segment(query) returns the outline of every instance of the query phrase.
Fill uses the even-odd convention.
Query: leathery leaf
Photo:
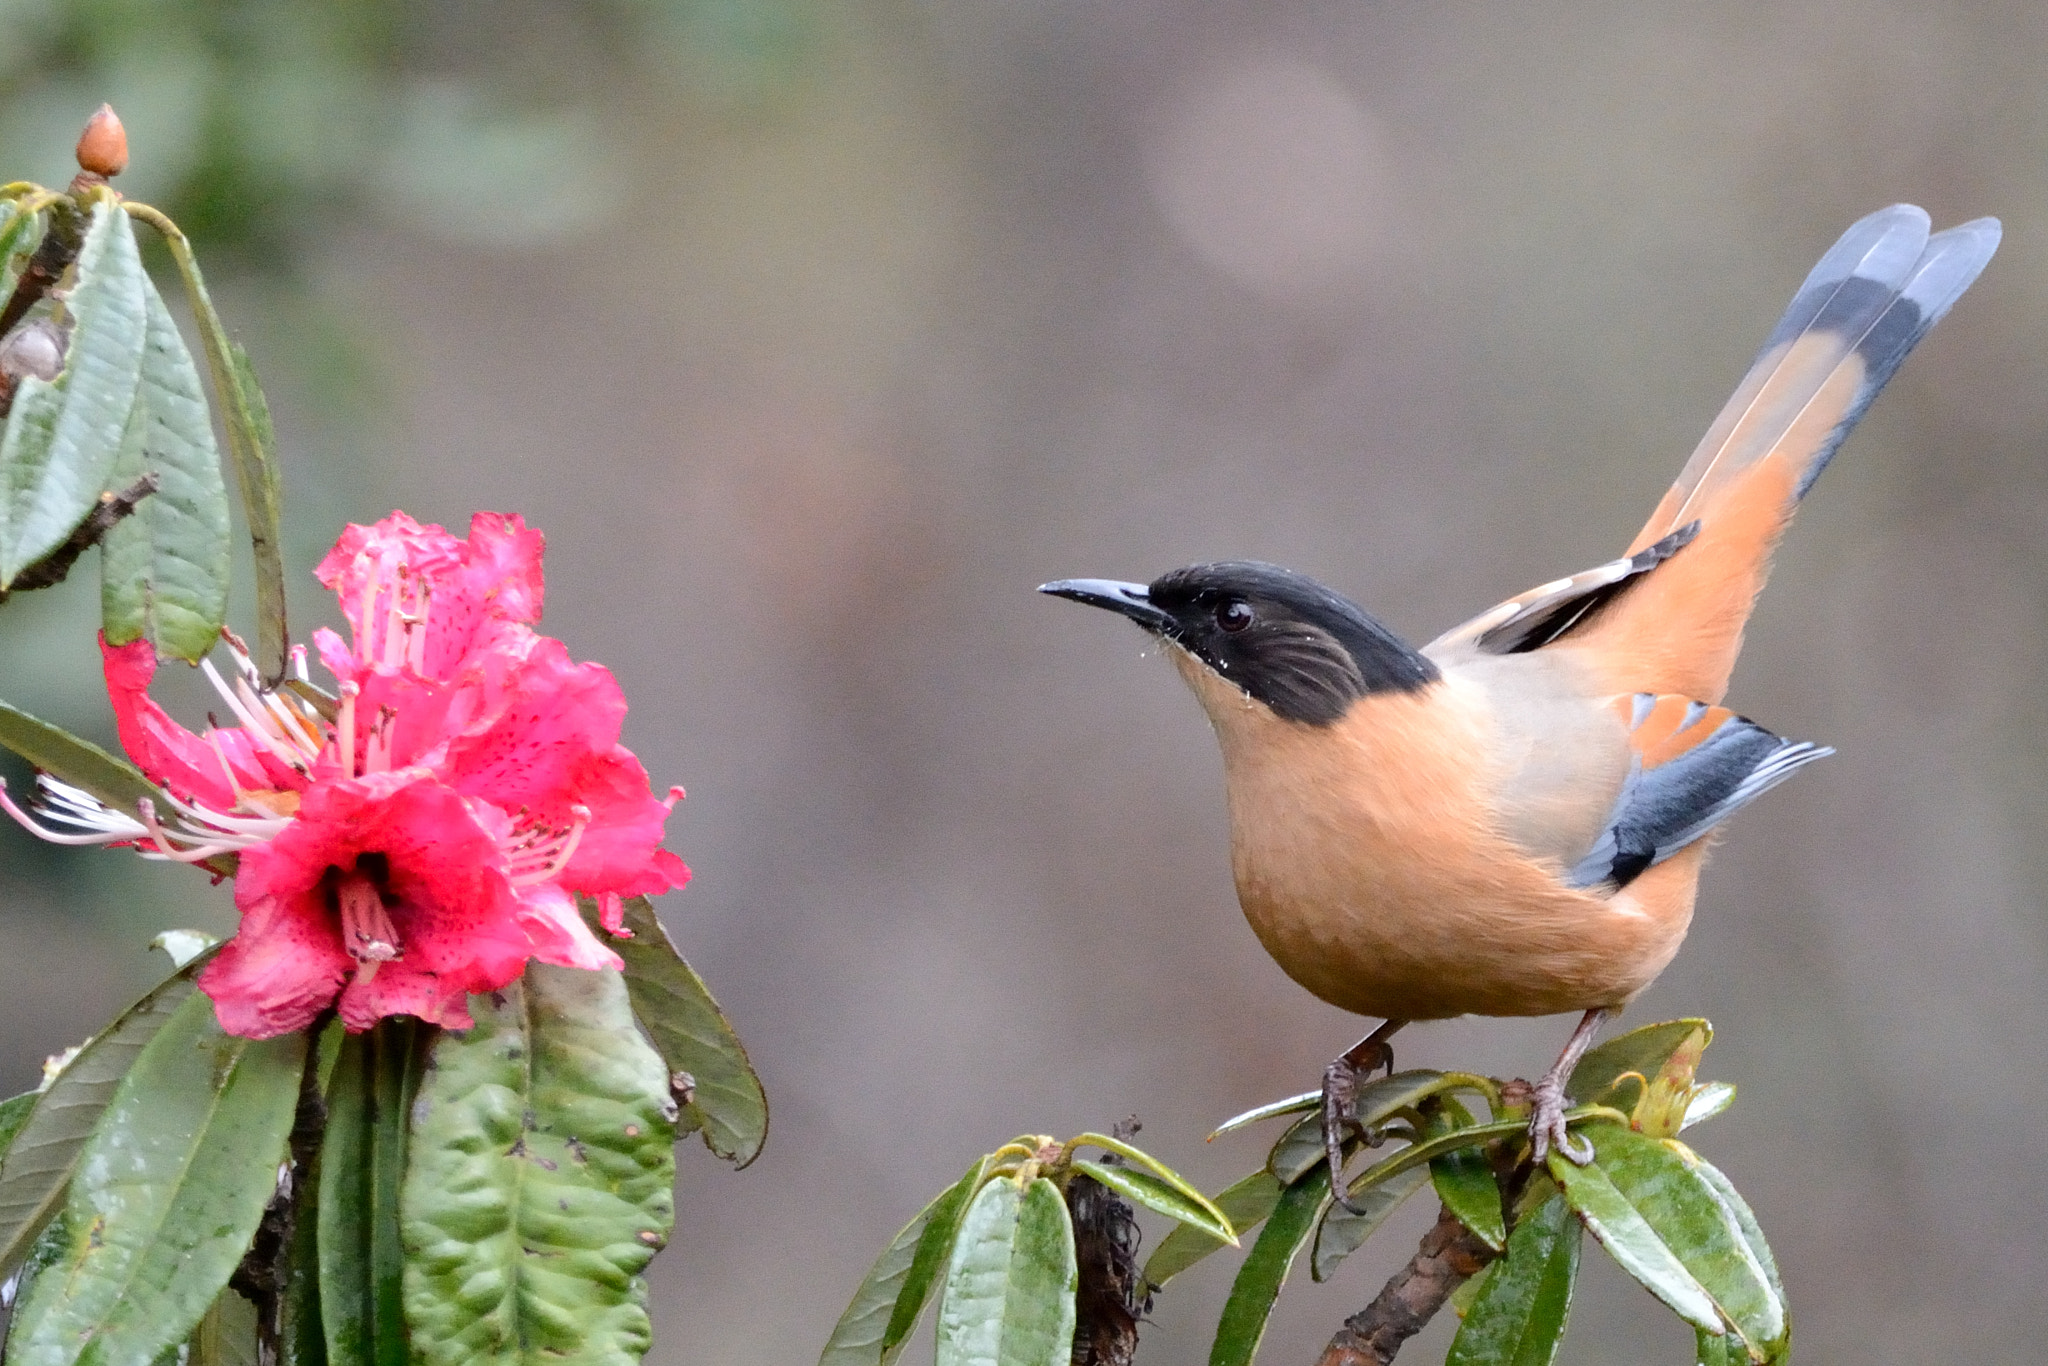
[[[369,1031],[341,1039],[327,1083],[327,1123],[318,1161],[315,1214],[318,1267],[317,1287],[293,1286],[295,1292],[316,1294],[327,1355],[333,1362],[364,1366],[408,1366],[410,1359],[404,1322],[400,1225],[400,1189],[407,1156],[408,1119],[418,1085],[420,1025],[409,1019],[385,1019]],[[323,1037],[323,1062],[330,1033]]]
[[[1341,1263],[1370,1237],[1404,1200],[1422,1186],[1429,1177],[1429,1169],[1417,1165],[1389,1179],[1363,1188],[1351,1197],[1352,1209],[1331,1201],[1318,1223],[1311,1258],[1312,1278],[1319,1282],[1327,1280]]]
[[[1640,1134],[1620,1125],[1597,1124],[1583,1131],[1595,1142],[1596,1160],[1583,1169],[1554,1154],[1548,1166],[1577,1214],[1623,1268],[1699,1330],[1712,1334],[1738,1332],[1759,1356],[1785,1336],[1784,1306],[1733,1214],[1681,1144]]]
[[[1432,1159],[1428,1167],[1439,1199],[1476,1236],[1496,1252],[1503,1249],[1507,1235],[1501,1192],[1490,1163],[1482,1148],[1463,1148]],[[1472,1127],[1475,1121],[1467,1109],[1452,1097],[1438,1095],[1426,1103],[1426,1136],[1434,1138]]]
[[[1220,1317],[1209,1360],[1211,1366],[1248,1366],[1255,1356],[1273,1306],[1295,1258],[1315,1227],[1317,1217],[1330,1195],[1328,1167],[1319,1167],[1285,1190],[1240,1268]]]
[[[1508,1239],[1504,1258],[1493,1266],[1467,1312],[1449,1351],[1445,1366],[1550,1366],[1563,1336],[1577,1273],[1582,1229],[1562,1198],[1554,1195],[1519,1221]]]
[[[93,509],[113,470],[140,381],[146,328],[145,277],[129,218],[110,197],[96,203],[76,262],[76,283],[65,302],[72,328],[63,370],[51,381],[28,376],[19,380],[0,440],[0,589],[9,586],[22,571],[56,549]]]
[[[637,1363],[651,1343],[646,1287],[639,1274],[667,1240],[673,1224],[675,1109],[663,1060],[640,1037],[620,974],[535,964],[520,982],[471,1002],[475,1028],[435,1038],[414,1108],[409,1160],[401,1198],[405,1247],[405,1308],[414,1359],[428,1366],[512,1365],[589,1366]]]
[[[124,489],[146,474],[155,476],[157,489],[102,538],[102,616],[107,642],[117,645],[148,638],[160,654],[197,662],[216,642],[226,614],[230,574],[230,514],[218,447],[197,367],[159,292],[145,277],[146,333],[139,387],[111,485]]]
[[[1671,1056],[1697,1032],[1701,1034],[1700,1048],[1712,1040],[1712,1025],[1704,1018],[1685,1018],[1646,1025],[1605,1041],[1587,1050],[1565,1085],[1567,1098],[1575,1104],[1602,1103],[1626,1110],[1642,1093],[1642,1086],[1656,1077]]]
[[[8,1348],[10,1366],[68,1366],[75,1362],[147,1361],[186,1338],[216,1299],[245,1251],[275,1188],[295,1110],[305,1050],[303,1033],[256,1041],[225,1035],[216,1023],[211,1000],[189,994],[144,1047],[119,1084],[79,1158],[62,1217],[63,1241],[57,1260],[36,1279],[19,1310]]]
[[[1283,1188],[1279,1180],[1263,1167],[1213,1197],[1213,1202],[1240,1237],[1269,1217],[1280,1200]],[[1181,1224],[1168,1233],[1148,1259],[1142,1273],[1146,1282],[1155,1289],[1163,1287],[1171,1278],[1229,1244],[1191,1225]]]
[[[1673,1139],[1658,1139],[1616,1126],[1598,1126],[1591,1130],[1596,1139],[1597,1163],[1714,1301],[1726,1319],[1752,1347],[1767,1350],[1779,1343],[1787,1333],[1783,1302],[1768,1273],[1752,1249],[1739,1220],[1701,1170],[1705,1164],[1685,1145]]]
[[[161,233],[178,269],[201,338],[241,494],[254,565],[257,629],[255,658],[271,679],[283,679],[288,667],[286,605],[281,540],[281,494],[274,429],[266,401],[244,350],[229,337],[211,299],[188,239],[169,218],[153,208],[129,201],[128,214],[147,222]]]
[[[1071,1355],[1076,1318],[1075,1299],[1078,1277],[1073,1231],[1064,1199],[1052,1181],[1036,1177],[1021,1194],[1014,1179],[1001,1178],[985,1183],[970,1204],[954,1244],[940,1303],[937,1343],[937,1366],[1067,1366]]]
[[[150,992],[85,1045],[39,1097],[0,1162],[0,1278],[8,1274],[26,1256],[37,1235],[58,1208],[81,1151],[117,1087],[148,1043],[194,991],[194,979],[202,958]]]
[[[953,1236],[986,1170],[986,1161],[977,1161],[962,1180],[938,1195],[905,1226],[878,1257],[839,1320],[821,1355],[820,1366],[881,1366],[896,1359],[937,1282],[937,1274],[950,1255]],[[891,1337],[891,1326],[900,1317],[906,1324],[901,1332]],[[921,1258],[929,1268],[921,1278],[914,1273]]]
[[[622,958],[633,1008],[672,1072],[687,1077],[693,1094],[684,1109],[682,1128],[701,1128],[706,1147],[743,1168],[755,1160],[765,1142],[769,1123],[768,1101],[744,1048],[716,1000],[667,935],[647,897],[626,899],[623,922],[632,939],[605,939]],[[586,901],[585,917],[598,929],[595,909]]]

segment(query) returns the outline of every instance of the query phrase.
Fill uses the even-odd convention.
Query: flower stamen
[[[66,833],[52,829],[40,823],[28,812],[14,802],[8,792],[4,778],[0,778],[0,807],[27,831],[48,842],[63,845],[86,845],[103,844],[139,837],[147,832],[140,825],[129,822],[133,829],[100,828],[81,818],[73,817],[69,811],[40,811],[46,818],[68,820],[87,828],[79,833]]]
[[[351,680],[340,684],[340,702],[337,723],[338,758],[342,779],[354,778],[355,744],[355,702],[361,691],[360,685]]]
[[[359,963],[357,982],[366,984],[373,980],[380,965],[403,957],[396,929],[381,895],[372,879],[360,871],[353,869],[341,876],[336,888],[335,898],[341,921],[344,950]]]
[[[581,803],[571,806],[572,824],[566,832],[553,832],[548,839],[537,840],[523,848],[509,873],[514,886],[524,886],[549,881],[560,875],[573,856],[592,817],[591,809]]]

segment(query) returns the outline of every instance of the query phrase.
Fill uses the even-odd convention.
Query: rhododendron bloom
[[[306,1027],[332,1005],[351,1030],[395,1014],[467,1028],[466,995],[506,986],[530,959],[583,968],[619,967],[619,958],[590,932],[577,909],[578,893],[596,898],[606,927],[619,931],[622,898],[683,886],[689,870],[659,843],[678,789],[655,798],[643,767],[618,741],[626,703],[612,675],[531,629],[543,609],[542,538],[515,516],[477,514],[465,541],[397,512],[373,526],[350,526],[315,573],[337,596],[352,631],[348,641],[323,628],[313,642],[338,684],[338,698],[326,699],[306,681],[304,651],[293,652],[297,686],[268,690],[238,640],[225,636],[237,668],[232,684],[208,663],[201,665],[240,724],[194,733],[177,724],[147,693],[157,662],[147,641],[101,649],[123,747],[170,798],[170,812],[143,801],[134,820],[45,775],[39,813],[65,829],[40,827],[0,791],[0,804],[48,839],[133,845],[146,856],[198,863],[235,855],[239,930],[198,978],[229,1033],[262,1038]]]

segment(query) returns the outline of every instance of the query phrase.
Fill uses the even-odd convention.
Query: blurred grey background
[[[2020,1360],[2048,1333],[2048,1131],[2039,1082],[2048,1020],[2048,755],[2038,718],[2048,601],[2048,384],[2048,10],[2038,5],[1478,3],[633,0],[238,5],[0,0],[0,171],[62,183],[78,127],[101,98],[125,115],[135,158],[120,186],[186,225],[269,386],[285,445],[297,629],[330,618],[308,571],[342,524],[399,508],[459,528],[478,506],[520,511],[549,534],[549,631],[618,673],[634,706],[626,734],[660,784],[687,784],[670,839],[698,874],[661,912],[743,1030],[776,1106],[767,1155],[744,1174],[685,1149],[677,1242],[654,1266],[658,1363],[807,1363],[887,1237],[972,1157],[1024,1130],[1065,1134],[1139,1114],[1145,1145],[1214,1188],[1256,1164],[1263,1138],[1201,1139],[1237,1109],[1307,1087],[1361,1026],[1306,996],[1264,958],[1233,905],[1217,755],[1194,702],[1131,628],[1030,591],[1061,574],[1146,578],[1197,558],[1266,557],[1337,584],[1418,640],[1520,588],[1617,553],[1670,479],[1812,261],[1853,218],[1907,198],[1944,223],[2001,214],[2006,247],[1849,443],[1782,553],[1730,701],[1775,729],[1841,752],[1737,820],[1707,879],[1690,945],[1630,1018],[1707,1014],[1721,1029],[1704,1071],[1741,1085],[1737,1107],[1696,1137],[1754,1201],[1784,1265],[1806,1363]],[[0,824],[0,1094],[32,1085],[39,1059],[93,1030],[164,970],[143,945],[167,926],[232,927],[228,889],[123,855],[49,849]],[[97,593],[89,571],[0,615],[0,696],[112,742],[90,635]],[[1689,1361],[1689,1334],[1593,1256],[1564,1355],[1573,1362]],[[1429,1213],[1419,1202],[1331,1285],[1289,1288],[1261,1360],[1302,1363],[1410,1250]],[[1535,1073],[1554,1056],[1567,1020],[1418,1026],[1401,1038],[1401,1062]],[[1140,1361],[1201,1361],[1232,1270],[1220,1256],[1162,1295]]]

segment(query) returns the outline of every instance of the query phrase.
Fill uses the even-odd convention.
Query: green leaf
[[[1712,1026],[1705,1018],[1687,1018],[1651,1024],[1615,1037],[1590,1049],[1580,1061],[1566,1084],[1567,1099],[1574,1103],[1601,1103],[1624,1108],[1642,1092],[1634,1081],[1621,1080],[1634,1072],[1646,1081],[1654,1079],[1665,1064],[1696,1030],[1703,1031],[1707,1042],[1711,1042]]]
[[[1695,1087],[1687,1102],[1681,1124],[1681,1131],[1719,1115],[1733,1103],[1736,1093],[1735,1085],[1722,1082],[1708,1082]]]
[[[1250,1366],[1263,1337],[1271,1311],[1294,1260],[1315,1227],[1316,1218],[1331,1194],[1327,1167],[1316,1169],[1285,1190],[1239,1270],[1219,1320],[1209,1359],[1210,1366]]]
[[[1688,1149],[1687,1154],[1697,1173],[1710,1186],[1734,1219],[1748,1247],[1781,1305],[1788,1304],[1777,1264],[1752,1209],[1724,1174]]]
[[[471,1002],[475,1028],[437,1035],[417,1098],[403,1194],[406,1316],[414,1358],[425,1366],[613,1366],[636,1364],[652,1342],[643,1270],[674,1227],[674,1114],[667,1068],[637,1029],[620,974],[534,964],[521,982]]]
[[[229,506],[212,424],[197,368],[159,292],[144,278],[147,326],[139,386],[122,454],[112,477],[112,487],[126,489],[147,473],[156,477],[157,489],[102,538],[102,615],[107,641],[114,646],[148,638],[161,656],[197,662],[216,644],[226,615],[231,566]]]
[[[1073,1346],[1078,1275],[1072,1228],[1065,1202],[1054,1182],[1037,1177],[1020,1196],[1015,1180],[1004,1178],[986,1182],[969,1206],[950,1259],[940,1305],[937,1344],[937,1366],[1068,1366]]]
[[[978,1160],[955,1186],[945,1193],[934,1207],[917,1245],[901,1291],[889,1316],[882,1340],[882,1361],[892,1361],[910,1336],[952,1257],[960,1229],[973,1199],[988,1178],[990,1163],[987,1157]]]
[[[1357,1212],[1333,1201],[1328,1205],[1317,1227],[1311,1261],[1311,1275],[1318,1283],[1328,1279],[1347,1256],[1366,1241],[1395,1209],[1426,1182],[1430,1173],[1419,1166],[1359,1191],[1350,1198]]]
[[[62,372],[51,382],[29,376],[19,379],[0,443],[0,589],[9,586],[22,571],[56,549],[94,508],[112,473],[140,379],[146,326],[145,276],[128,218],[111,198],[102,198],[94,207],[76,264],[77,280],[66,303],[73,327]]]
[[[744,1168],[759,1155],[768,1132],[769,1114],[765,1093],[734,1030],[700,977],[681,956],[645,897],[632,897],[624,902],[624,924],[632,939],[606,939],[622,958],[633,1009],[673,1074],[687,1074],[695,1093],[684,1109],[684,1130],[701,1126],[705,1143],[713,1152]],[[583,912],[594,929],[601,929],[593,906],[586,901]]]
[[[203,1317],[191,1338],[187,1366],[259,1366],[258,1340],[258,1315],[256,1306],[232,1289],[224,1289]]]
[[[409,1366],[403,1307],[400,1187],[405,1171],[408,1120],[419,1081],[420,1025],[410,1019],[387,1019],[364,1033],[343,1038],[327,1088],[328,1117],[319,1163],[317,1195],[318,1298],[329,1360],[354,1366]]]
[[[283,679],[287,665],[286,598],[281,543],[281,490],[275,451],[275,435],[267,404],[244,350],[230,339],[211,300],[188,240],[170,219],[148,206],[130,203],[128,213],[151,224],[162,234],[178,268],[200,333],[240,489],[254,560],[258,626],[255,658],[272,680]]]
[[[1551,1366],[1565,1329],[1577,1273],[1581,1242],[1580,1227],[1564,1200],[1554,1196],[1519,1221],[1507,1241],[1504,1259],[1495,1264],[1464,1318],[1447,1356],[1446,1366]]]
[[[1713,1334],[1703,1331],[1696,1331],[1696,1355],[1699,1366],[1749,1366],[1750,1357],[1740,1339],[1732,1335]]]
[[[36,1283],[19,1309],[9,1366],[68,1366],[83,1359],[99,1362],[147,1361],[188,1336],[218,1296],[246,1249],[274,1192],[295,1112],[306,1043],[303,1033],[256,1041],[223,1034],[209,998],[189,994],[138,1055],[109,1102],[81,1156],[65,1205],[63,1255]]]
[[[1254,1125],[1265,1120],[1319,1109],[1323,1093],[1319,1090],[1307,1092],[1253,1108],[1227,1120],[1208,1135],[1209,1141]]]
[[[1376,1128],[1404,1110],[1412,1110],[1431,1096],[1462,1087],[1463,1079],[1432,1070],[1411,1070],[1382,1078],[1359,1089],[1352,1111],[1359,1125],[1368,1130]],[[1272,1148],[1267,1167],[1286,1184],[1293,1184],[1314,1165],[1325,1162],[1320,1106],[1289,1129]]]
[[[21,214],[18,203],[0,201],[0,304],[11,297],[22,269],[30,255],[40,243],[43,231],[43,215],[39,213]]]
[[[1726,1321],[1754,1347],[1767,1347],[1784,1337],[1786,1326],[1782,1300],[1750,1247],[1733,1212],[1701,1173],[1699,1159],[1678,1141],[1654,1138],[1617,1126],[1598,1126],[1587,1131],[1596,1140],[1597,1164],[1717,1305]]]
[[[1560,1154],[1552,1153],[1548,1168],[1574,1212],[1620,1267],[1698,1330],[1719,1333],[1724,1325],[1722,1314],[1708,1293],[1624,1191],[1618,1187],[1600,1160],[1581,1168]],[[1588,1126],[1582,1133],[1594,1141],[1597,1153],[1617,1135],[1631,1132],[1617,1125]]]
[[[1429,1172],[1440,1200],[1475,1236],[1496,1252],[1504,1248],[1507,1232],[1501,1192],[1491,1164],[1484,1153],[1477,1148],[1463,1148],[1432,1159]],[[1473,1118],[1463,1105],[1445,1096],[1429,1101],[1426,1133],[1432,1138],[1473,1126]]]
[[[45,722],[0,701],[0,744],[38,768],[88,793],[115,810],[134,816],[140,800],[148,797],[159,812],[170,810],[166,794],[134,765],[50,723]]]
[[[1262,1168],[1222,1191],[1212,1201],[1239,1237],[1265,1221],[1279,1202],[1283,1189],[1277,1178]],[[1226,1246],[1226,1242],[1190,1225],[1179,1225],[1164,1238],[1147,1261],[1142,1274],[1146,1283],[1155,1289],[1162,1288],[1174,1276]]]
[[[1086,1132],[1071,1140],[1067,1147],[1070,1152],[1084,1146],[1094,1146],[1115,1154],[1150,1172],[1189,1200],[1208,1208],[1212,1217],[1221,1220],[1221,1212],[1215,1210],[1197,1188],[1161,1161],[1121,1139],[1093,1132]]]
[[[4,1162],[6,1154],[20,1130],[27,1122],[38,1099],[38,1092],[28,1092],[0,1101],[0,1162]]]
[[[1082,1159],[1074,1161],[1073,1166],[1122,1196],[1186,1225],[1191,1226],[1236,1245],[1237,1236],[1226,1217],[1207,1199],[1198,1195],[1192,1198],[1181,1186],[1168,1183],[1146,1170]]]
[[[836,1326],[821,1355],[820,1366],[879,1366],[894,1359],[902,1339],[894,1350],[885,1346],[886,1333],[910,1276],[917,1251],[934,1218],[956,1220],[964,1214],[967,1196],[973,1192],[962,1183],[939,1194],[900,1231],[873,1264]],[[918,1296],[911,1320],[912,1329],[929,1292],[930,1281]],[[978,1161],[968,1176],[978,1184],[984,1165]]]
[[[1448,1153],[1477,1146],[1497,1139],[1515,1137],[1527,1132],[1527,1119],[1513,1118],[1457,1129],[1416,1142],[1369,1167],[1352,1182],[1351,1191],[1360,1192],[1410,1169],[1431,1162]]]
[[[198,960],[149,993],[85,1045],[65,1069],[45,1089],[0,1163],[0,1278],[17,1266],[60,1204],[81,1151],[124,1076],[156,1034],[194,992],[194,978],[204,960]]]

